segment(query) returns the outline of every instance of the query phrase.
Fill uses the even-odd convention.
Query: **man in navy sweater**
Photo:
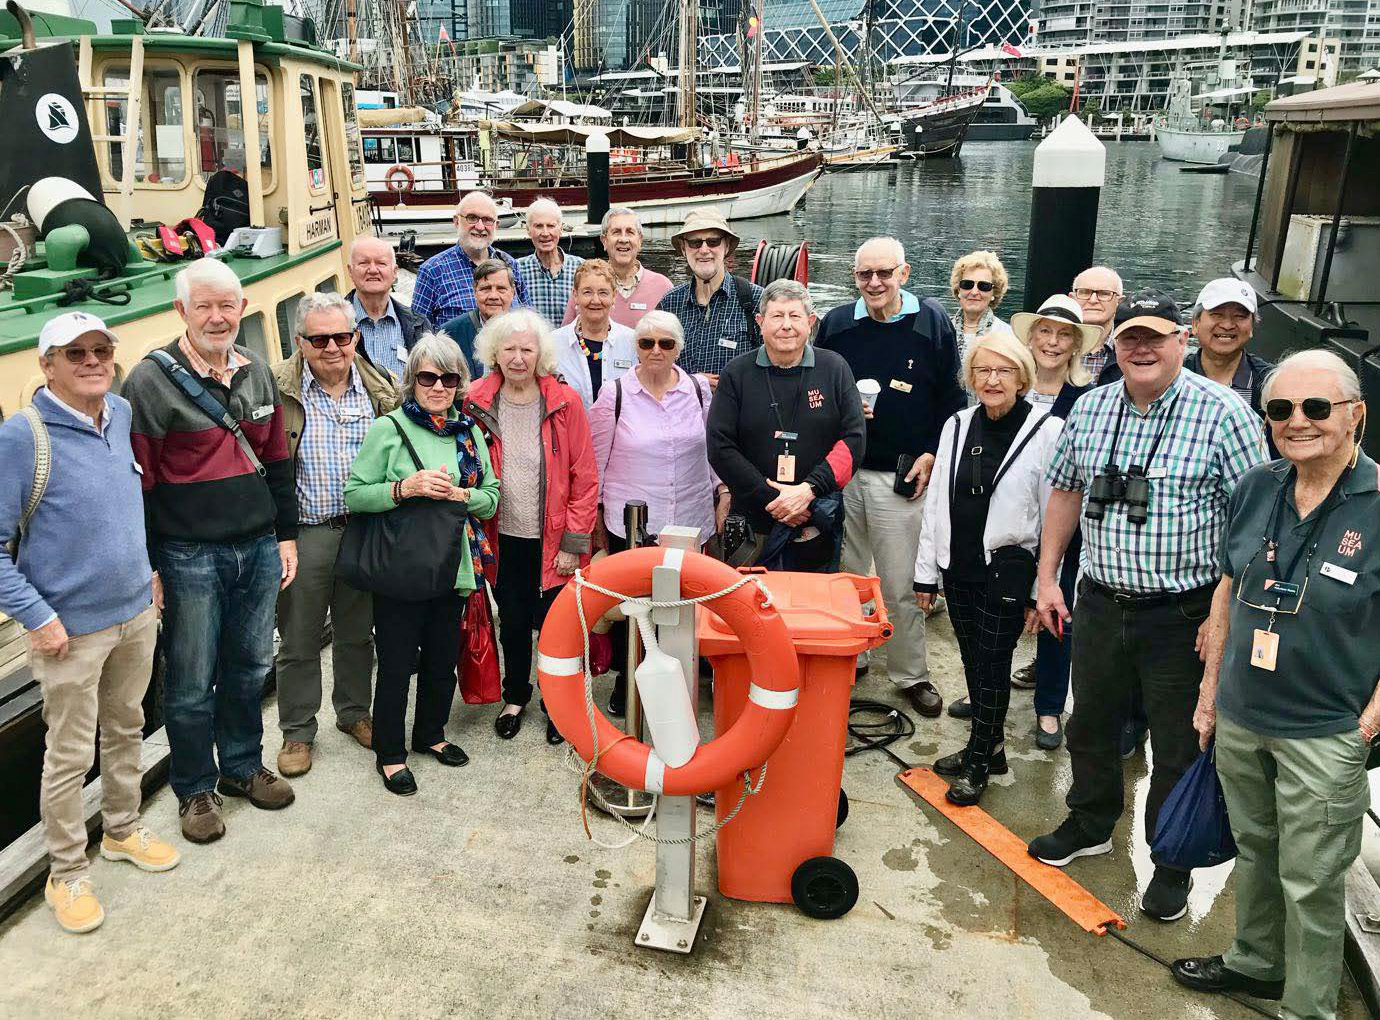
[[[52,318],[41,331],[37,349],[46,385],[35,393],[32,407],[0,425],[0,537],[20,536],[15,559],[0,545],[0,609],[28,631],[31,671],[41,687],[47,733],[40,797],[44,834],[52,864],[44,895],[65,931],[91,932],[105,917],[90,878],[82,790],[94,758],[98,720],[100,726],[103,836],[100,851],[106,859],[129,861],[145,871],[167,871],[179,863],[179,852],[139,823],[143,698],[150,680],[161,595],[146,553],[140,468],[131,449],[131,406],[113,393],[115,337],[96,316],[73,311]]]
[[[860,574],[879,573],[885,603],[896,630],[886,649],[889,677],[921,715],[935,717],[942,711],[943,700],[929,678],[925,644],[925,620],[911,593],[913,564],[920,538],[922,501],[944,420],[967,403],[958,380],[957,346],[951,321],[937,301],[902,290],[910,271],[901,242],[890,237],[869,239],[856,252],[854,276],[861,296],[856,302],[834,308],[821,322],[816,347],[842,355],[860,385],[869,381],[880,388],[871,407],[865,407],[868,440],[861,468],[844,491],[845,528],[843,570]],[[914,484],[913,494],[901,496],[894,489]]]

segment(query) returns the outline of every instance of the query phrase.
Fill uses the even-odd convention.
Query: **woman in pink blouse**
[[[655,535],[668,525],[698,527],[703,544],[717,532],[728,509],[727,487],[721,484],[708,465],[705,424],[712,394],[704,377],[690,375],[675,365],[684,341],[680,321],[668,312],[649,311],[638,323],[633,337],[637,363],[633,370],[603,385],[589,415],[596,464],[599,469],[601,505],[597,535],[611,554],[629,548],[624,525],[624,508],[629,501],[640,500],[648,504],[648,534]],[[614,627],[614,663],[620,674],[609,704],[611,714],[622,715],[626,688],[620,667],[626,660],[626,629]]]

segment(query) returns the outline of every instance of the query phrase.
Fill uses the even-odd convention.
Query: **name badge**
[[[632,367],[632,362],[628,360],[615,360],[613,363],[614,367],[621,369],[628,369]]]
[[[1252,666],[1268,671],[1276,671],[1279,635],[1256,628],[1253,633],[1253,641],[1250,661]]]
[[[899,392],[909,394],[913,389],[913,384],[895,379],[891,379],[889,383],[890,388]]]
[[[793,483],[795,476],[795,455],[783,454],[777,456],[777,465],[776,480],[780,483]]]
[[[1348,585],[1354,585],[1358,576],[1356,572],[1336,565],[1329,562],[1324,562],[1319,571],[1321,575],[1329,577]]]
[[[1263,590],[1282,596],[1289,597],[1296,596],[1300,593],[1300,589],[1299,585],[1292,583],[1268,578],[1263,581]]]
[[[799,439],[798,433],[791,431],[784,431],[778,430],[773,433],[775,439],[784,441],[788,443]]]
[[[132,467],[136,474],[141,476],[145,473],[140,463],[137,460],[132,462]]]
[[[1149,469],[1146,473],[1147,479],[1159,479],[1167,477],[1168,473],[1168,466],[1157,466]]]
[[[646,310],[648,306],[645,302],[629,302],[629,308],[633,310]]]
[[[353,410],[349,411],[341,411],[339,419],[342,424],[349,424],[359,421],[363,416],[362,412]]]
[[[727,337],[721,337],[718,342],[718,346],[732,350],[736,350],[738,346],[738,342]]]
[[[251,412],[251,416],[255,421],[260,420],[269,416],[273,413],[274,408],[272,404],[266,404],[256,408]]]
[[[395,353],[399,360],[406,363],[409,353],[407,349],[404,345],[400,344],[396,348]]]

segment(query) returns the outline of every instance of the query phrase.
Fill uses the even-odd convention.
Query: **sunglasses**
[[[113,358],[115,351],[114,346],[106,344],[91,348],[85,348],[66,346],[61,349],[68,363],[75,365],[81,365],[86,361],[89,354],[94,354],[99,362],[110,362]]]
[[[343,349],[348,347],[354,342],[356,335],[354,331],[346,332],[305,335],[301,338],[318,350],[325,349],[333,340],[338,348]]]
[[[968,279],[964,279],[959,282],[959,290],[966,291],[972,290],[975,286],[981,293],[988,293],[994,290],[994,283],[990,281],[980,281]]]
[[[440,374],[424,370],[416,373],[415,380],[424,388],[429,389],[435,386],[439,382],[445,389],[457,389],[461,381],[461,377],[458,373],[450,372]]]
[[[889,281],[900,266],[890,268],[865,270],[855,270],[854,275],[859,283],[865,283],[873,277],[882,282]]]
[[[687,248],[694,249],[699,249],[700,247],[715,248],[719,247],[722,243],[724,239],[722,235],[718,235],[713,237],[701,237],[697,238],[689,237],[683,239],[683,243]]]
[[[1312,421],[1324,421],[1330,417],[1335,406],[1348,405],[1355,401],[1349,400],[1333,401],[1320,397],[1312,397],[1296,402],[1283,398],[1273,398],[1265,402],[1265,412],[1268,419],[1277,423],[1286,423],[1292,418],[1295,408],[1301,406],[1305,417]]]
[[[638,339],[638,348],[644,351],[648,351],[652,350],[654,346],[659,347],[663,351],[669,352],[674,350],[676,346],[676,340],[669,338],[662,338],[642,337]]]

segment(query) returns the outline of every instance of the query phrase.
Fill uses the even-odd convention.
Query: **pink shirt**
[[[660,402],[644,389],[635,369],[622,376],[622,408],[615,428],[616,387],[612,382],[603,386],[589,414],[596,466],[599,470],[606,529],[613,535],[624,538],[623,509],[629,500],[639,499],[648,502],[648,533],[654,535],[668,525],[699,527],[701,543],[714,535],[713,493],[718,481],[708,465],[705,424],[711,399],[707,381],[677,369],[677,383]],[[703,401],[694,393],[698,385]]]
[[[673,288],[672,282],[665,276],[642,266],[635,289],[626,297],[620,292],[616,294],[613,308],[610,315],[611,320],[629,328],[635,328],[638,322],[648,311],[656,309],[663,296]],[[573,293],[567,304],[562,325],[570,324],[577,317]]]

